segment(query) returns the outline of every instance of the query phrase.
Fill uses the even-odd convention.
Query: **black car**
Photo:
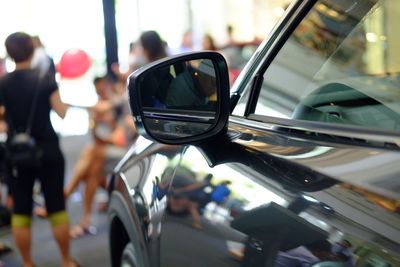
[[[272,33],[259,47],[230,90],[225,59],[216,52],[191,53],[164,59],[134,72],[129,79],[130,104],[135,121],[142,134],[116,168],[109,183],[110,200],[109,207],[111,266],[159,267],[288,266],[400,266],[400,76],[399,35],[400,9],[396,1],[382,0],[316,0],[294,1]]]

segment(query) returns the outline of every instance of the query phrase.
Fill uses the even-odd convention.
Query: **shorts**
[[[13,198],[13,211],[15,214],[28,215],[32,215],[33,199],[33,188],[35,180],[39,179],[41,185],[41,189],[44,195],[47,212],[50,214],[65,210],[65,202],[63,186],[64,186],[64,175],[65,165],[64,158],[61,151],[55,151],[53,150],[50,156],[44,157],[40,167],[36,168],[23,168],[15,169],[11,166],[8,166],[7,170],[8,182]]]

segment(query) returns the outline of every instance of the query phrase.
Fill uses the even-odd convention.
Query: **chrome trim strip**
[[[158,112],[144,111],[143,113],[146,118],[156,119],[160,119],[177,120],[189,119],[193,120],[191,122],[197,121],[200,122],[207,122],[214,121],[216,117],[211,116],[197,115],[191,115],[183,114],[169,113],[167,114],[162,112]]]
[[[309,121],[303,121],[286,119],[264,116],[251,115],[249,118],[242,118],[235,116],[230,116],[229,121],[243,126],[263,130],[273,131],[272,126],[276,126],[288,129],[298,130],[308,132],[312,132],[336,136],[343,137],[361,139],[371,141],[375,141],[395,144],[400,147],[400,134],[379,130],[364,129],[360,127],[356,127],[348,125],[342,125],[338,126],[333,124],[324,123]],[[256,118],[258,120],[250,119],[252,118]]]

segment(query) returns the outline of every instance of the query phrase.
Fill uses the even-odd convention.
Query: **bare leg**
[[[97,146],[95,150],[93,159],[90,165],[90,169],[88,172],[88,176],[86,182],[85,194],[84,199],[84,208],[83,215],[81,221],[82,226],[86,227],[90,225],[90,218],[93,201],[96,192],[99,184],[99,179],[101,175],[103,169],[105,157],[105,146]]]
[[[76,265],[72,260],[70,257],[69,244],[70,244],[69,231],[69,224],[62,224],[56,226],[52,228],[54,238],[55,238],[59,248],[61,255],[62,260],[61,258],[62,267],[69,267],[76,266]]]
[[[26,267],[33,267],[33,263],[30,251],[31,251],[31,228],[25,227],[13,227],[12,231],[18,248],[21,254],[23,261],[23,266]]]
[[[95,149],[93,145],[88,145],[90,146],[86,146],[82,152],[80,157],[75,167],[73,175],[71,179],[66,187],[64,191],[65,197],[68,198],[77,187],[81,181],[87,177],[88,172],[93,156],[94,149]]]

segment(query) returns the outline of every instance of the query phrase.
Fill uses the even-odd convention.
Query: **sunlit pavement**
[[[93,208],[93,224],[97,229],[97,234],[93,235],[86,235],[72,241],[71,244],[72,255],[82,266],[86,267],[109,266],[109,257],[107,233],[107,213],[98,213],[96,203]],[[33,225],[33,234],[32,253],[35,264],[39,267],[60,267],[59,261],[60,257],[47,220],[38,218],[34,218]],[[79,155],[80,151],[89,140],[88,136],[76,136],[62,139],[62,145],[67,164],[66,169],[66,180],[70,177],[75,161]],[[13,248],[13,252],[5,255],[0,258],[4,262],[6,267],[21,267],[21,260],[12,237],[10,227],[0,228],[0,240]],[[68,210],[71,217],[71,225],[78,223],[82,209],[82,204],[80,200],[80,194],[78,193],[73,195],[68,203]],[[100,196],[105,193],[99,191]],[[83,191],[81,187],[79,191]]]

